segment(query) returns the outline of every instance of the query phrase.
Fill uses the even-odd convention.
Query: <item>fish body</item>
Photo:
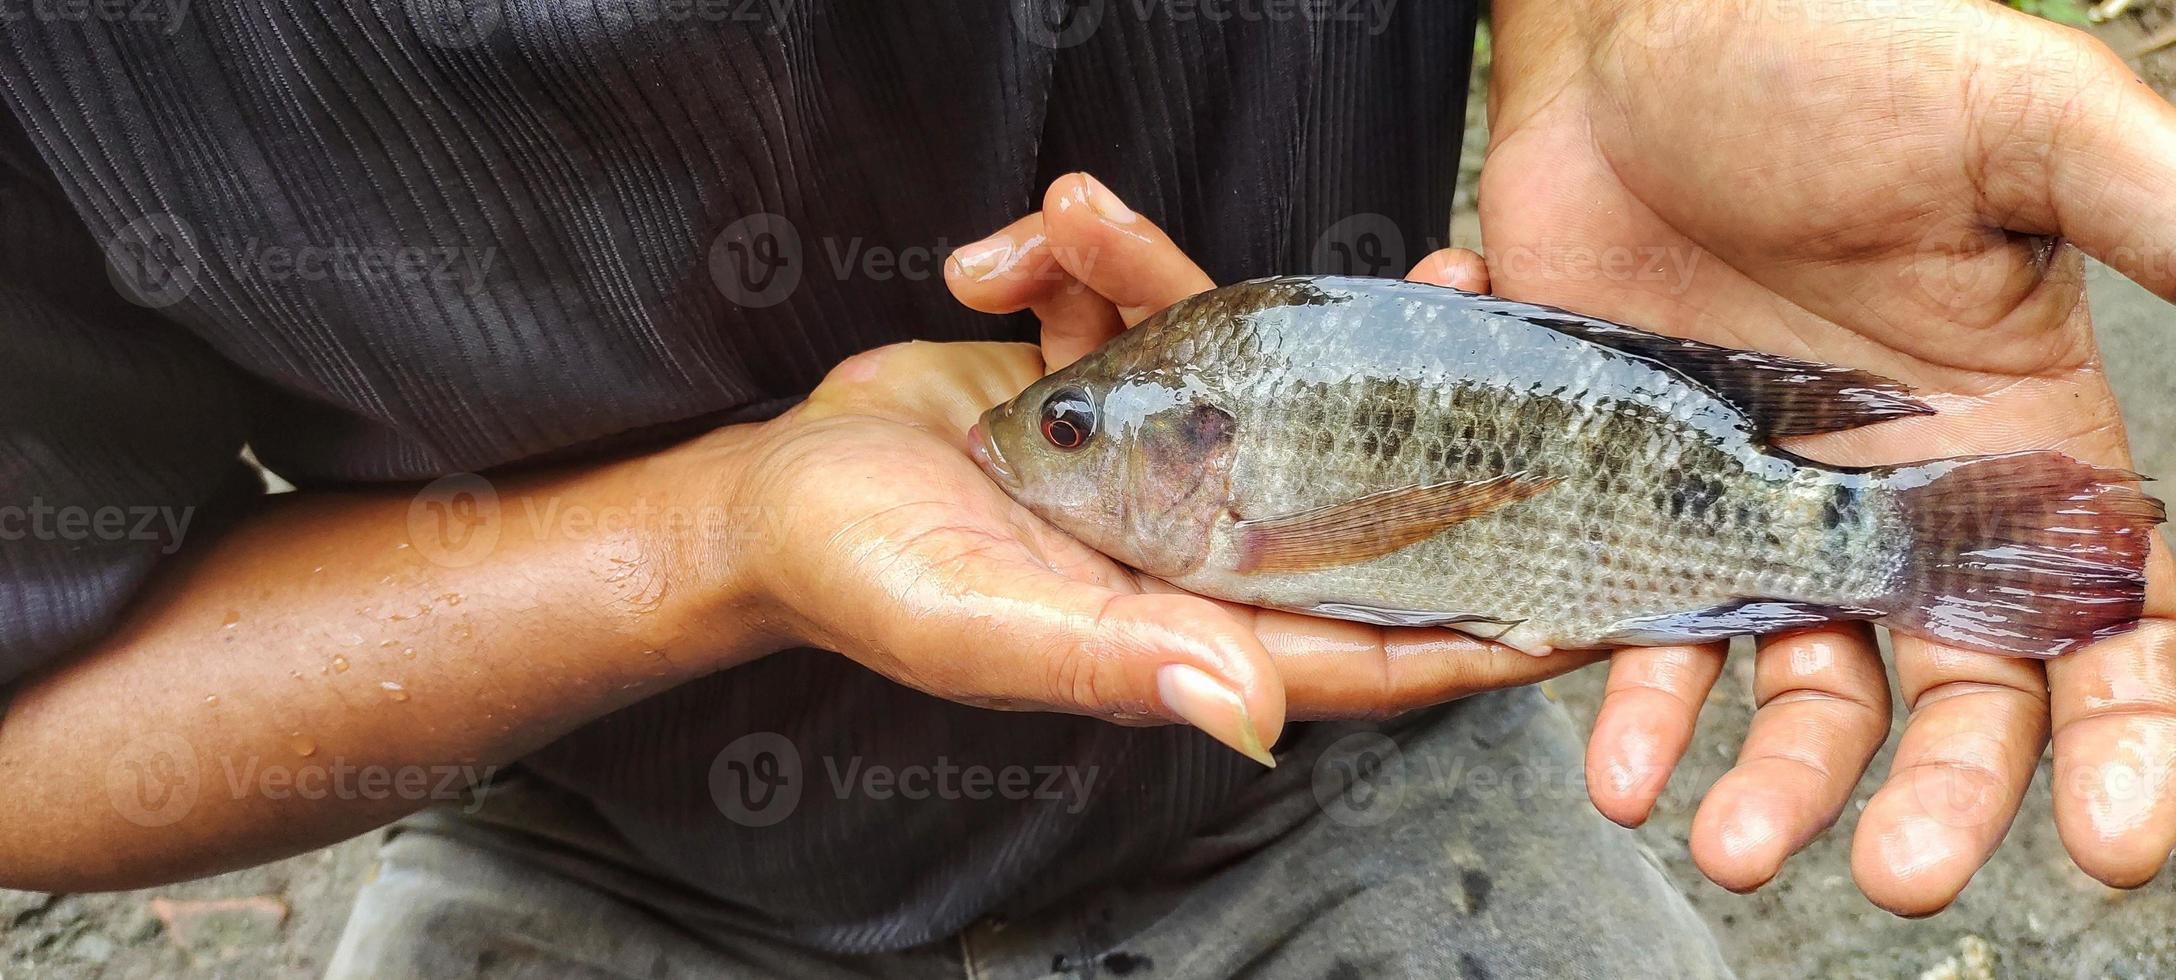
[[[1933,411],[1897,384],[1864,372],[1678,340],[1567,312],[1421,284],[1347,277],[1296,277],[1248,282],[1186,299],[984,416],[977,451],[994,477],[1031,510],[1111,556],[1201,595],[1381,625],[1449,626],[1527,650],[1677,643],[1863,618],[1978,649],[2046,656],[2129,626],[2141,611],[2146,540],[2162,509],[2125,474],[2042,452],[1877,468],[1827,466],[1772,447],[1773,437],[1838,430]]]

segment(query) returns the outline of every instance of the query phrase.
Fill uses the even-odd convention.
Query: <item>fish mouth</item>
[[[978,421],[968,430],[969,455],[984,472],[1008,491],[1016,491],[1021,488],[1018,478],[1005,459],[999,447],[982,422]]]

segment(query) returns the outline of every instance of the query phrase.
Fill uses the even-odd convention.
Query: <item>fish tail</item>
[[[2039,451],[1934,461],[1884,470],[1883,479],[1900,504],[1911,542],[1885,621],[1900,631],[1960,647],[2034,657],[2052,657],[2093,640],[2129,630],[2142,615],[2145,590],[2144,566],[2154,527],[2167,519],[2163,502],[2141,491],[2139,474],[2087,464],[2057,451]]]

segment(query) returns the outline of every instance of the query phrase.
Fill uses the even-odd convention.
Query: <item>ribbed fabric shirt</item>
[[[1027,213],[1056,176],[1088,169],[1161,225],[1220,282],[1293,271],[1399,274],[1447,230],[1475,11],[1471,0],[1386,4],[1329,0],[907,0],[678,3],[655,0],[305,0],[174,3],[11,5],[0,30],[0,498],[21,531],[0,542],[0,684],[95,643],[172,551],[200,547],[223,513],[245,518],[261,488],[237,457],[244,446],[298,489],[402,484],[654,444],[780,412],[848,354],[897,340],[1032,339],[1033,323],[961,310],[941,283],[941,256]],[[1186,728],[1127,729],[1065,716],[986,713],[913,693],[832,654],[802,650],[691,683],[591,724],[525,762],[537,775],[586,798],[657,872],[817,946],[846,951],[897,949],[945,936],[1000,905],[1025,908],[1148,866],[1253,779],[1253,766]],[[832,793],[829,767],[1071,767],[1097,776],[1086,800],[920,799]],[[761,828],[730,817],[711,794],[711,764],[741,736],[770,732],[790,741],[809,775],[793,817]],[[119,508],[130,531],[72,535],[24,521]],[[136,518],[193,512],[196,528],[174,536]]]

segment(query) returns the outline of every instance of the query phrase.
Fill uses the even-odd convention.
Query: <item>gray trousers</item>
[[[1585,800],[1578,743],[1563,710],[1526,689],[1481,696],[1389,726],[1316,725],[1283,753],[1278,771],[1239,800],[1229,821],[1195,839],[1155,873],[1020,919],[987,918],[948,942],[878,956],[843,956],[803,948],[653,875],[546,792],[516,785],[526,817],[519,831],[428,812],[392,829],[327,973],[336,980],[415,978],[721,977],[778,978],[1291,978],[1295,980],[1729,976],[1712,938],[1683,897],[1627,832],[1604,821]]]

